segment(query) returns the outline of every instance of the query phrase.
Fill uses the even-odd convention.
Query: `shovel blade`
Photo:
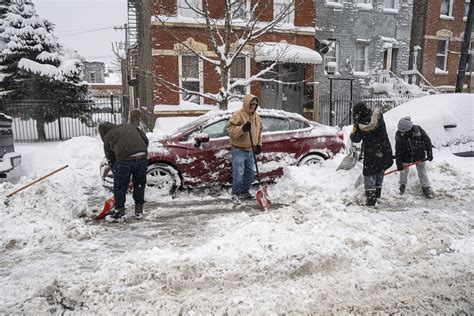
[[[113,195],[112,197],[111,197],[105,201],[104,206],[102,210],[95,218],[95,220],[99,220],[105,217],[115,206],[115,199]]]
[[[260,187],[257,192],[256,195],[256,199],[258,204],[262,209],[262,211],[264,211],[268,210],[269,206],[270,206],[271,202],[268,195],[267,190],[267,186],[265,185],[261,187]]]
[[[341,162],[339,166],[337,167],[336,171],[339,170],[349,170],[353,168],[357,163],[359,156],[354,150],[353,152],[347,155],[344,158]]]

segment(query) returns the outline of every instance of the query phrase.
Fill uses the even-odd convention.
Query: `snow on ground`
[[[435,314],[474,313],[473,276],[474,240],[472,232],[473,214],[473,158],[457,158],[447,149],[435,150],[433,162],[428,163],[428,171],[436,196],[434,200],[423,199],[415,172],[411,173],[406,195],[398,196],[397,174],[387,176],[381,202],[376,210],[358,205],[363,199],[363,189],[354,185],[361,172],[360,164],[350,171],[334,171],[343,157],[339,154],[323,168],[289,167],[280,181],[269,186],[273,206],[268,213],[261,213],[253,201],[235,209],[230,203],[227,190],[204,190],[180,193],[175,199],[157,197],[152,190],[147,190],[146,218],[142,221],[131,220],[125,224],[108,224],[91,220],[110,193],[101,188],[98,171],[102,153],[100,138],[80,137],[56,144],[18,144],[15,149],[23,154],[22,165],[0,183],[0,197],[65,164],[68,168],[10,198],[7,206],[1,199],[0,247],[0,314],[56,314],[69,313],[92,314],[138,314],[151,313],[172,314],[292,314],[407,313]]]

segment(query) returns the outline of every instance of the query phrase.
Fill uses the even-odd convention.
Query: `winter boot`
[[[381,198],[382,187],[380,186],[381,187],[376,187],[376,198],[379,199]]]
[[[135,218],[138,220],[143,218],[144,217],[143,210],[143,204],[135,204]]]
[[[433,192],[430,187],[423,187],[422,190],[424,196],[429,199],[433,199],[434,197]]]
[[[400,195],[403,195],[405,192],[406,186],[405,184],[401,184],[399,188]]]
[[[233,203],[236,205],[242,204],[241,203],[241,201],[238,195],[233,194],[231,198]]]
[[[127,218],[125,212],[125,208],[120,208],[122,209],[116,209],[111,213],[106,216],[105,219],[108,222],[116,223],[125,222]]]
[[[254,196],[248,192],[243,192],[245,193],[240,194],[240,196],[239,196],[241,200],[250,200],[254,198]]]
[[[366,195],[366,206],[375,206],[376,204],[377,199],[376,192],[375,190],[367,190],[365,191]]]

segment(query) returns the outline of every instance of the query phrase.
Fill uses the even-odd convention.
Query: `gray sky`
[[[120,26],[127,22],[127,0],[33,0],[37,13],[42,17],[47,19],[56,25],[55,30],[55,34],[59,38],[60,43],[76,50],[89,61],[102,61],[108,63],[115,59],[111,47],[112,42],[124,41],[125,37],[124,31],[117,31],[112,29],[113,26]]]

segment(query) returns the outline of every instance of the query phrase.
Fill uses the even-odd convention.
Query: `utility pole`
[[[125,73],[125,79],[126,80],[122,79],[122,83],[123,105],[126,115],[127,120],[131,119],[134,121],[130,114],[135,108],[135,96],[134,85],[133,83],[137,80],[132,80],[135,78],[131,78],[131,72],[132,68],[130,62],[130,53],[129,32],[129,28],[127,22],[122,26],[115,26],[114,29],[117,30],[125,30],[125,48],[124,46],[125,54],[125,58],[123,59],[121,64],[125,69],[122,70],[122,77]]]
[[[473,21],[473,17],[474,11],[473,13],[474,1],[471,0],[469,6],[467,17],[465,30],[464,35],[464,39],[461,48],[461,55],[460,57],[457,78],[455,92],[458,93],[463,93],[463,86],[466,69],[468,54],[470,54],[469,49],[471,37]]]

